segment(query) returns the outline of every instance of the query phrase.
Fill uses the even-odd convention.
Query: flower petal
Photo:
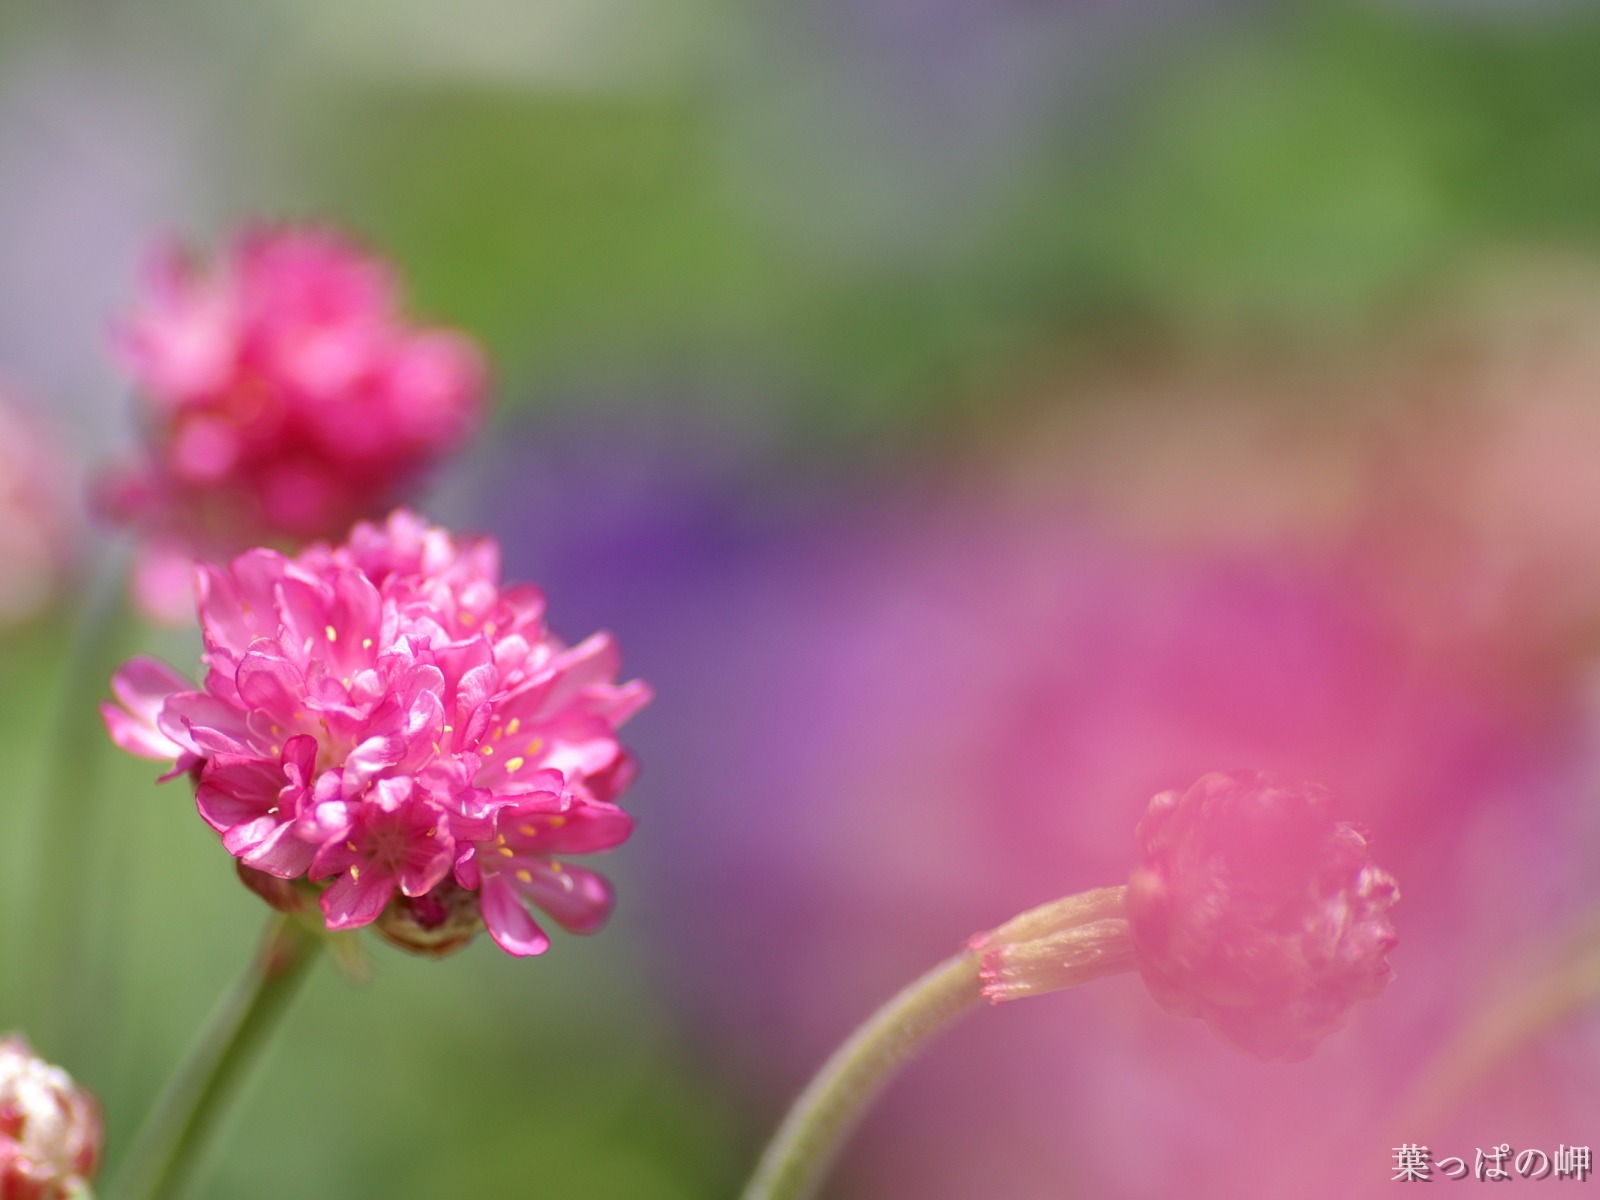
[[[140,656],[130,660],[112,677],[111,686],[121,708],[106,704],[101,710],[111,737],[118,746],[137,756],[159,760],[177,759],[184,748],[159,729],[158,718],[168,699],[175,694],[192,691],[193,684],[166,664],[153,658]]]
[[[517,956],[533,956],[543,954],[550,946],[549,939],[528,913],[515,890],[501,879],[487,879],[480,896],[480,907],[486,927],[497,944],[508,953]]]
[[[322,894],[320,901],[328,928],[335,931],[360,927],[369,924],[377,918],[394,894],[395,882],[393,875],[378,871],[362,871],[355,868],[340,877]]]
[[[536,862],[519,868],[514,875],[516,889],[523,898],[543,910],[564,929],[575,934],[593,933],[604,925],[614,905],[614,893],[608,881],[597,873],[566,863]]]

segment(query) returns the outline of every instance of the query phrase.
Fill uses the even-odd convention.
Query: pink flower
[[[611,636],[599,633],[570,648],[545,629],[543,595],[534,587],[500,585],[497,545],[490,539],[460,540],[401,509],[382,525],[358,524],[343,546],[313,545],[295,558],[259,548],[236,558],[227,570],[201,565],[196,576],[207,673],[199,689],[160,662],[135,658],[112,681],[118,703],[102,708],[113,741],[133,754],[166,761],[195,779],[198,811],[240,863],[246,882],[279,907],[294,907],[296,892],[316,892],[330,930],[371,925],[407,948],[439,953],[462,944],[480,920],[504,949],[518,955],[542,953],[549,943],[527,909],[539,908],[568,931],[591,933],[607,919],[613,896],[602,878],[564,860],[616,847],[628,837],[633,820],[613,803],[634,772],[615,730],[650,698],[644,683],[615,683],[620,661]],[[291,891],[266,880],[297,881]]]
[[[175,578],[184,582],[178,601],[186,600],[187,571],[172,565],[186,557],[223,557],[253,545],[337,535],[355,519],[384,512],[423,469],[461,442],[478,420],[484,380],[482,356],[469,339],[452,331],[410,325],[400,312],[397,282],[388,266],[328,229],[292,226],[251,228],[237,237],[216,270],[203,270],[177,249],[165,246],[150,262],[139,303],[116,330],[116,346],[143,398],[146,444],[141,459],[108,472],[99,480],[99,505],[112,518],[140,529],[149,543],[136,582],[147,607],[172,608]]]
[[[1306,1057],[1324,1035],[1339,1027],[1355,1002],[1381,995],[1391,974],[1386,955],[1398,941],[1387,912],[1399,896],[1395,879],[1372,863],[1364,836],[1354,825],[1333,820],[1330,794],[1315,784],[1286,784],[1253,770],[1206,774],[1184,793],[1166,792],[1154,797],[1136,832],[1144,855],[1130,880],[1125,904],[1141,972],[1155,1000],[1178,1014],[1202,1017],[1222,1038],[1265,1059],[1290,1061]]]
[[[92,1095],[77,1085],[63,1070],[38,1058],[23,1037],[10,1035],[0,1039],[0,1200],[65,1200],[88,1183],[98,1166],[104,1132],[99,1107]]]
[[[0,575],[0,627],[19,623],[47,609],[76,572],[83,530],[77,507],[79,471],[63,448],[58,430],[0,379],[0,561],[6,564]]]

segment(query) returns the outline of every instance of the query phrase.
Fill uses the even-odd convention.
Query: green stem
[[[112,1200],[179,1200],[202,1158],[206,1144],[240,1082],[264,1046],[314,964],[323,939],[292,916],[274,917],[256,960],[213,1017],[142,1128],[109,1194]]]
[[[744,1200],[801,1200],[812,1195],[860,1117],[900,1065],[916,1053],[928,1039],[982,1001],[978,958],[965,950],[926,973],[895,996],[839,1047],[796,1101],[763,1154],[743,1195]]]
[[[72,877],[86,858],[91,860],[90,878],[99,879],[108,853],[96,840],[104,829],[103,816],[94,810],[99,800],[98,777],[109,742],[99,716],[98,703],[105,697],[113,660],[127,630],[127,609],[122,597],[126,581],[126,554],[110,553],[101,565],[80,606],[47,737],[43,774],[37,800],[37,847],[24,881],[24,895],[51,894],[50,903],[25,905],[32,940],[26,958],[37,965],[39,982],[30,1027],[42,1042],[61,1041],[68,1030],[82,1025],[84,994],[91,989],[85,975],[92,937],[92,912],[101,907],[92,887],[58,888],[55,881]]]
[[[930,970],[891,999],[834,1052],[794,1104],[761,1157],[742,1200],[806,1200],[813,1195],[857,1122],[900,1066],[937,1033],[986,998],[995,1003],[1075,987],[1105,975],[1134,969],[1134,953],[1125,911],[1125,886],[1085,891],[1029,910],[994,930],[971,938],[967,949]]]

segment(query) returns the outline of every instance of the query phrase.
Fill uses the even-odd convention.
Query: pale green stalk
[[[889,1000],[838,1048],[801,1094],[762,1154],[742,1200],[810,1200],[854,1128],[898,1069],[939,1032],[986,999],[998,1002],[1072,987],[1135,965],[1124,907],[1126,887],[1095,889],[1038,907],[971,941],[968,948],[932,969]]]
[[[252,1064],[259,1056],[315,962],[325,938],[292,915],[274,916],[257,958],[214,1015],[143,1126],[108,1195],[108,1200],[179,1200],[201,1164],[211,1136]]]

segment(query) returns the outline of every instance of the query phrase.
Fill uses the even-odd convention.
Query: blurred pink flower
[[[22,1036],[10,1035],[0,1039],[0,1200],[64,1200],[89,1182],[98,1166],[103,1136],[102,1119],[97,1101],[59,1068],[40,1059]]]
[[[459,332],[409,324],[400,311],[397,279],[389,267],[332,230],[313,227],[262,226],[241,232],[215,270],[203,270],[175,246],[165,246],[151,258],[138,304],[115,330],[115,344],[143,399],[145,447],[138,459],[106,471],[98,483],[99,508],[145,535],[148,549],[136,582],[141,600],[164,616],[186,599],[186,572],[172,569],[173,560],[193,556],[219,558],[259,544],[336,536],[355,519],[383,513],[423,469],[459,444],[476,424],[482,407],[485,368],[478,348]]]
[[[1373,390],[1386,402],[1368,449],[1362,498],[1354,524],[1352,562],[1366,587],[1424,635],[1431,651],[1485,677],[1520,674],[1535,690],[1587,660],[1600,639],[1600,475],[1594,469],[1600,438],[1600,289],[1591,278],[1576,289],[1547,280],[1536,289],[1501,286],[1485,315],[1456,316],[1389,367]]]
[[[16,622],[40,613],[63,587],[77,564],[82,531],[80,514],[74,509],[76,475],[53,430],[15,399],[0,382],[0,559],[7,567],[0,575],[0,626]]]
[[[1266,1060],[1291,1061],[1306,1057],[1325,1035],[1339,1027],[1353,1003],[1381,995],[1391,976],[1386,954],[1398,942],[1387,912],[1399,895],[1394,879],[1371,862],[1365,838],[1353,825],[1333,819],[1328,791],[1314,784],[1287,785],[1254,770],[1207,774],[1183,793],[1167,791],[1153,798],[1137,830],[1143,856],[1130,881],[1126,905],[1140,970],[1154,998],[1171,1012],[1203,1018],[1222,1038]]]
[[[198,809],[244,868],[316,890],[330,930],[363,926],[398,908],[378,929],[409,948],[433,951],[462,944],[460,889],[477,894],[477,914],[503,949],[518,955],[542,953],[549,942],[525,909],[532,904],[571,932],[591,932],[604,922],[613,900],[604,880],[562,859],[613,848],[628,838],[632,819],[612,802],[633,776],[632,761],[615,730],[650,698],[644,683],[616,684],[620,658],[611,636],[599,633],[569,648],[545,629],[543,595],[532,586],[500,584],[498,548],[491,539],[459,540],[402,509],[381,526],[358,524],[344,545],[315,544],[295,558],[259,548],[236,558],[229,568],[199,567],[198,590],[207,673],[200,689],[158,661],[135,658],[112,681],[119,703],[102,709],[113,740],[133,754],[169,761],[196,781]],[[264,895],[289,905],[292,893],[252,883]]]

